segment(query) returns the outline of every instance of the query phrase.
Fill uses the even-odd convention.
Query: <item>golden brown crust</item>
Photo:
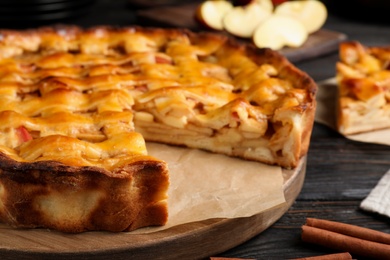
[[[234,153],[225,149],[219,151],[224,153],[249,159],[255,159],[269,163],[281,165],[285,167],[294,167],[301,156],[306,153],[308,146],[308,140],[302,138],[310,135],[315,107],[315,99],[316,85],[309,76],[296,68],[283,57],[270,49],[258,49],[252,46],[239,44],[235,41],[224,36],[207,33],[195,33],[182,29],[165,29],[134,27],[124,28],[115,28],[100,26],[84,31],[76,27],[43,28],[31,31],[27,34],[40,40],[30,41],[30,46],[23,46],[23,50],[51,50],[51,48],[60,48],[64,51],[79,51],[89,53],[107,53],[111,51],[132,52],[134,38],[127,36],[135,34],[140,35],[142,40],[137,39],[138,47],[147,51],[159,52],[170,51],[169,55],[174,59],[183,50],[185,55],[196,55],[202,59],[213,58],[219,59],[233,55],[240,56],[238,60],[247,57],[260,68],[264,65],[269,65],[275,72],[264,72],[264,77],[260,80],[276,78],[293,85],[288,88],[305,90],[303,100],[295,100],[300,104],[291,106],[286,110],[293,111],[303,120],[297,123],[302,129],[297,130],[295,144],[284,152],[279,149],[266,158],[259,158],[259,153],[250,154],[251,147],[242,148],[236,147]],[[272,111],[259,112],[255,105],[256,101],[250,99],[249,95],[258,95],[258,91],[254,90],[246,96],[228,94],[225,104],[232,98],[237,100],[236,106],[230,106],[233,113],[240,106],[244,106],[257,114],[254,119],[259,121],[259,117],[265,117],[268,123],[279,124],[281,116],[277,117],[277,113],[283,114],[286,109],[278,109],[282,105],[275,102],[266,105],[271,107]],[[236,79],[236,75],[232,75],[236,69],[233,64],[227,65],[233,67],[225,73],[224,84],[244,85],[243,88],[249,88],[248,84],[256,84],[256,76],[252,79],[249,74],[248,80]],[[288,90],[283,93],[275,93],[281,98],[287,100],[289,95],[298,95],[300,99],[303,93],[293,93]],[[6,43],[20,34],[7,31],[2,34]],[[175,80],[167,80],[168,84],[173,84],[171,91],[175,92],[182,83]],[[187,50],[179,46],[172,46],[172,42],[184,45],[190,45],[195,47]],[[202,79],[198,84],[203,88],[212,88],[204,84],[212,84],[216,82],[207,82]],[[166,115],[158,115],[154,112],[146,111],[156,119],[165,117]],[[215,145],[209,142],[201,148],[212,150]],[[247,91],[239,87],[226,92],[232,91],[237,93]],[[221,89],[214,89],[216,95],[225,95]],[[136,101],[136,110],[143,109],[141,102]],[[165,142],[195,146],[189,143],[170,142],[164,139]],[[172,86],[168,85],[165,89],[161,88],[162,95]],[[65,37],[67,41],[60,41],[58,34]],[[290,156],[286,155],[287,150],[295,151]],[[153,106],[154,100],[149,100],[147,105]],[[278,157],[277,153],[283,154],[278,160],[271,157]],[[275,135],[276,142],[283,142]],[[222,73],[218,71],[215,72],[212,68],[210,73]],[[159,141],[159,137],[154,137],[153,141]],[[55,41],[57,45],[49,45]],[[159,98],[158,92],[154,98]],[[245,75],[245,69],[241,74]],[[274,118],[278,122],[272,122]],[[161,122],[153,122],[157,125]],[[243,76],[237,74],[238,78]],[[56,62],[59,57],[55,57]],[[274,113],[274,117],[269,117]],[[290,114],[290,119],[294,116]],[[291,157],[285,161],[286,157]],[[285,133],[278,136],[289,134]]]
[[[295,167],[301,157],[307,153],[314,118],[316,85],[308,75],[295,67],[284,57],[270,49],[258,49],[253,46],[240,44],[225,36],[203,32],[196,33],[183,29],[167,29],[134,27],[118,28],[103,26],[85,29],[74,26],[57,26],[24,31],[0,30],[0,94],[8,101],[0,105],[0,149],[0,220],[20,227],[46,227],[68,232],[92,230],[126,231],[149,225],[163,225],[167,219],[166,195],[168,187],[167,167],[164,162],[148,156],[143,139],[196,148],[290,168]]]
[[[60,231],[76,233],[90,230],[123,231],[130,231],[144,226],[157,225],[163,225],[167,220],[166,205],[162,202],[160,197],[168,187],[168,173],[164,164],[151,159],[139,161],[109,173],[97,167],[73,167],[54,162],[18,163],[0,154],[1,158],[0,191],[1,200],[0,207],[0,219],[9,224],[16,227],[27,227],[31,228],[40,227],[55,229]],[[150,214],[156,213],[150,218],[139,217],[146,212]]]
[[[316,107],[316,99],[317,85],[309,75],[291,64],[282,56],[276,53],[269,49],[264,49],[262,50],[268,54],[261,54],[256,57],[267,57],[267,60],[261,62],[271,64],[276,67],[279,72],[279,77],[293,83],[295,87],[307,91],[306,99],[300,104],[293,109],[298,110],[302,117],[301,125],[302,129],[299,134],[300,146],[297,150],[296,158],[300,158],[308,152],[312,130],[313,126]],[[255,52],[260,52],[261,50],[257,49],[256,48]],[[295,163],[294,167],[297,165]]]
[[[390,88],[388,87],[390,80],[389,60],[390,56],[390,48],[385,46],[383,47],[371,47],[365,46],[356,41],[341,43],[339,50],[340,61],[336,65],[338,87],[337,124],[339,132],[343,134],[354,134],[373,131],[390,127]]]
[[[16,227],[44,227],[66,232],[81,232],[90,230],[129,231],[146,226],[165,224],[168,216],[167,195],[169,180],[168,169],[166,163],[146,155],[146,148],[142,137],[134,132],[132,108],[133,99],[126,92],[115,89],[105,88],[101,90],[91,91],[80,85],[68,89],[67,84],[76,80],[72,75],[86,76],[79,65],[60,53],[71,52],[80,47],[79,37],[93,37],[97,32],[105,33],[106,28],[102,27],[83,32],[79,27],[57,27],[23,31],[2,30],[0,48],[1,64],[4,68],[0,85],[4,101],[1,107],[0,117],[2,134],[0,142],[0,220]],[[94,73],[104,72],[111,68],[95,68]],[[85,84],[96,84],[100,81],[99,74],[94,82],[89,81]],[[93,49],[93,40],[88,48]],[[62,63],[58,60],[64,56]]]

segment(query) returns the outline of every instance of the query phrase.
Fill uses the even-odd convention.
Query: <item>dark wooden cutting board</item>
[[[306,157],[303,157],[296,169],[290,170],[283,170],[283,190],[286,202],[250,217],[226,219],[212,219],[175,226],[165,230],[141,234],[133,234],[129,232],[86,232],[78,234],[66,234],[45,229],[15,229],[0,223],[0,260],[12,260],[16,259],[33,260],[39,259],[56,260],[81,259],[86,260],[104,260],[108,259],[123,260],[133,259],[180,260],[204,259],[232,248],[250,239],[267,229],[283,215],[291,206],[301,191],[304,182],[306,171]]]
[[[164,27],[172,27],[187,28],[194,31],[207,30],[203,27],[194,19],[196,9],[199,3],[195,1],[195,3],[171,6],[163,6],[152,8],[137,10],[137,18],[140,24],[147,26]],[[296,62],[317,57],[337,51],[339,43],[347,39],[346,35],[342,33],[328,30],[322,29],[310,35],[307,41],[300,48],[284,48],[279,51],[292,62]],[[250,43],[250,40],[245,40],[249,43]]]

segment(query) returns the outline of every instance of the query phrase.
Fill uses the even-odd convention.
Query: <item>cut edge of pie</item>
[[[195,33],[187,30],[132,27],[118,28],[102,26],[85,29],[74,26],[57,26],[24,31],[0,30],[0,93],[4,101],[0,108],[0,221],[16,227],[41,227],[76,233],[90,230],[129,231],[145,226],[164,225],[168,218],[167,194],[169,182],[168,167],[165,162],[147,155],[145,140],[191,147],[293,169],[308,151],[316,106],[315,97],[317,86],[308,75],[291,64],[285,57],[274,51],[241,44],[225,36],[204,32]]]

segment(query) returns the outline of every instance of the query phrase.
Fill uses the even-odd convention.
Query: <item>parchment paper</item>
[[[333,78],[318,83],[317,103],[317,107],[315,119],[316,122],[324,124],[332,128],[337,131],[336,124],[336,104],[337,84],[335,79]],[[390,218],[390,169],[381,179],[375,187],[361,203],[360,208],[364,210],[381,214]],[[362,142],[375,143],[387,145],[390,145],[390,130],[384,130],[374,131],[360,134],[350,135],[345,135],[346,138],[353,140]]]
[[[315,120],[316,122],[321,123],[328,126],[337,131],[336,122],[336,103],[337,85],[335,78],[332,78],[318,83],[317,106]],[[358,134],[350,135],[343,135],[347,138],[353,140],[362,142],[375,143],[387,145],[390,145],[390,129],[385,129],[381,130]]]
[[[150,155],[165,160],[168,164],[170,172],[169,203],[169,219],[166,226],[147,228],[136,230],[130,233],[148,233],[168,228],[176,225],[204,220],[212,218],[234,218],[251,216],[285,203],[283,188],[282,168],[278,167],[207,152],[194,149],[183,148],[154,143],[147,143],[147,148]]]

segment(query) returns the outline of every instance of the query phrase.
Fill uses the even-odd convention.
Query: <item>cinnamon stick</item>
[[[325,255],[315,256],[310,257],[298,258],[292,259],[295,260],[352,260],[352,257],[350,253],[346,252],[342,253],[330,254]]]
[[[306,225],[303,225],[301,237],[303,241],[320,245],[326,247],[338,250],[344,252],[349,252],[360,256],[379,259],[390,259],[390,245],[370,241],[350,236],[319,228]]]
[[[370,241],[386,244],[390,245],[390,234],[354,225],[348,224],[332,221],[320,219],[312,218],[306,218],[306,225],[323,229],[346,235],[353,237],[359,238]]]

